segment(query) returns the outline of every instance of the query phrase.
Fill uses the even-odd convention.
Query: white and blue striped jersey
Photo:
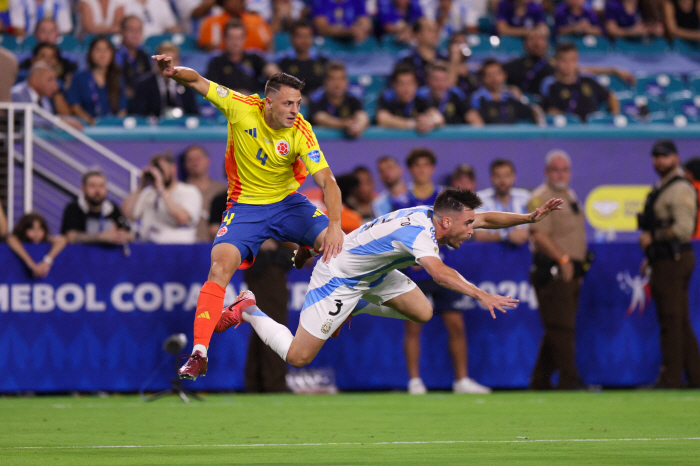
[[[345,237],[342,252],[328,264],[334,277],[373,282],[392,270],[414,265],[418,259],[428,256],[439,258],[439,250],[432,221],[432,206],[420,206],[412,208],[403,209],[389,213],[374,220],[355,230]]]
[[[527,205],[531,197],[530,191],[520,188],[510,188],[510,202],[506,205],[502,204],[496,197],[496,193],[494,188],[488,188],[477,192],[483,203],[481,207],[476,210],[476,212],[489,212],[493,211],[504,212],[510,212],[520,214],[525,214],[529,212]],[[506,239],[510,231],[514,228],[528,228],[528,225],[518,225],[518,226],[497,230],[502,239]]]

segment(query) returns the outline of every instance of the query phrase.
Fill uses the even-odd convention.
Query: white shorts
[[[300,317],[300,323],[305,330],[319,339],[326,340],[337,328],[341,326],[355,308],[358,302],[362,298],[372,303],[380,305],[393,298],[411,291],[416,285],[411,279],[397,270],[390,271],[379,284],[354,281],[350,283],[345,279],[334,277],[331,273],[328,265],[319,260],[315,266],[310,282],[303,308]]]

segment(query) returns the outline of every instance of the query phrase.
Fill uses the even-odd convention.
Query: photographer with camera
[[[540,207],[553,198],[562,198],[564,202],[558,215],[549,217],[538,223],[529,225],[533,249],[533,263],[530,276],[539,304],[539,312],[544,331],[530,383],[530,389],[541,390],[552,389],[551,376],[558,371],[559,375],[558,389],[571,389],[584,388],[576,367],[575,354],[575,322],[583,276],[590,261],[587,250],[583,209],[579,204],[575,192],[570,188],[571,162],[565,151],[554,149],[547,154],[545,160],[546,182],[533,190],[528,209]]]
[[[177,165],[171,153],[162,153],[152,157],[149,164],[143,171],[140,185],[137,190],[129,194],[124,200],[122,206],[122,211],[128,219],[139,222],[138,236],[141,241],[153,242],[160,244],[191,244],[196,242],[196,229],[202,206],[202,199],[201,194],[195,186],[177,181]]]
[[[656,304],[658,318],[661,329],[662,366],[655,387],[660,388],[682,388],[684,370],[687,377],[688,388],[700,388],[700,351],[689,317],[689,286],[695,260],[690,241],[696,227],[698,208],[698,199],[694,187],[685,179],[675,144],[670,140],[658,140],[652,148],[653,166],[660,179],[646,199],[644,210],[639,216],[639,227],[641,231],[639,242],[646,256],[642,266],[644,272],[650,270],[649,281],[652,297]]]

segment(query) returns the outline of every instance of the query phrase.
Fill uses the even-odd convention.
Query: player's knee
[[[433,314],[433,307],[428,304],[423,306],[422,306],[418,312],[414,314],[413,318],[411,320],[414,322],[422,324],[428,322],[432,318]]]
[[[286,360],[287,363],[296,368],[300,368],[305,366],[309,364],[313,361],[314,357],[313,356],[293,354],[288,354]]]
[[[212,263],[209,274],[208,279],[209,281],[213,281],[217,283],[228,283],[232,275],[231,265],[226,263],[226,261],[218,261]]]

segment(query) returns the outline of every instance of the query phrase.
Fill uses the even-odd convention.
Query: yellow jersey
[[[235,202],[260,205],[278,202],[299,188],[308,174],[313,174],[328,166],[311,126],[299,113],[292,128],[274,130],[267,126],[264,119],[264,100],[257,95],[246,96],[210,81],[210,85],[206,98],[225,115],[228,121],[228,134],[225,165],[228,181],[228,199]]]

